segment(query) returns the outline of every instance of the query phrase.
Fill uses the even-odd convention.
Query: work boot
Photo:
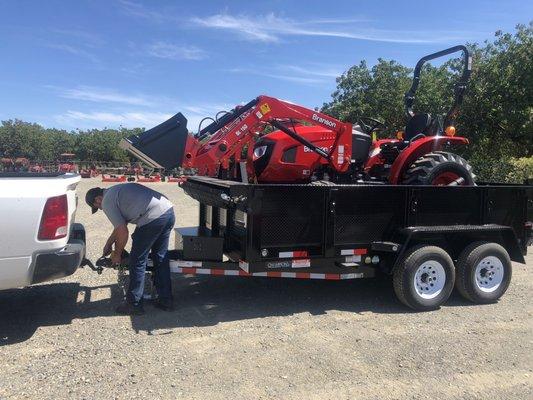
[[[125,315],[143,315],[144,313],[144,309],[142,305],[138,304],[137,305],[126,302],[122,302],[118,307],[117,306],[115,310],[118,314]]]
[[[174,310],[173,302],[172,299],[163,299],[159,298],[154,301],[154,306],[164,311],[169,311],[169,312]]]

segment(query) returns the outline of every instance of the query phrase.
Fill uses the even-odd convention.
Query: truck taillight
[[[66,195],[59,196],[53,197],[47,199],[43,212],[39,229],[38,240],[53,240],[66,237],[68,232],[68,204]]]

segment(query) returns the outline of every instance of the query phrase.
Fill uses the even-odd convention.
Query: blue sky
[[[49,1],[0,0],[0,51],[3,56],[0,65],[0,119],[18,119],[64,129],[143,126],[149,128],[180,111],[189,119],[189,129],[196,130],[199,118],[250,100],[260,94],[267,94],[310,107],[321,106],[335,89],[335,77],[364,58],[371,66],[378,58],[395,59],[410,67],[423,55],[456,44],[479,42],[492,37],[494,30],[513,31],[516,23],[528,23],[533,15],[533,1],[502,1],[354,1],[163,1],[105,0]]]

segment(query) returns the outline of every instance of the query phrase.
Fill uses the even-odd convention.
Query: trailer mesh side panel
[[[262,247],[275,246],[286,246],[289,242],[293,247],[322,244],[323,239],[324,223],[323,219],[324,211],[324,192],[315,188],[308,188],[302,187],[297,192],[288,188],[282,188],[266,192],[262,199],[260,234],[260,242]]]
[[[335,197],[336,209],[334,220],[334,244],[339,245],[345,245],[385,239],[399,226],[403,226],[403,213],[405,201],[405,191],[399,188],[381,187],[364,188],[360,187],[356,190],[340,190]]]
[[[479,224],[481,219],[481,211],[479,206],[481,203],[481,190],[464,191],[462,187],[439,187],[435,188],[425,187],[425,188],[413,190],[413,196],[417,201],[416,210],[413,214],[416,225],[430,226],[464,224]]]

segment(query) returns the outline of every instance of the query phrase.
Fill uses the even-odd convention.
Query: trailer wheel
[[[446,301],[452,292],[455,278],[455,271],[452,259],[442,248],[434,246],[423,245],[412,247],[402,258],[395,267],[393,275],[393,284],[395,292],[400,301],[409,307],[421,311],[427,311],[436,309]]]
[[[505,293],[509,286],[512,275],[512,264],[508,253],[502,246],[496,243],[484,242],[477,242],[470,245],[464,249],[459,258],[457,264],[457,274],[455,286],[462,297],[472,302],[480,304],[485,304],[495,302]]]
[[[470,186],[475,185],[475,175],[473,174],[471,165],[463,158],[455,154],[439,151],[429,153],[418,159],[411,165],[404,175],[403,184],[412,185],[425,185],[444,186],[449,185]]]

